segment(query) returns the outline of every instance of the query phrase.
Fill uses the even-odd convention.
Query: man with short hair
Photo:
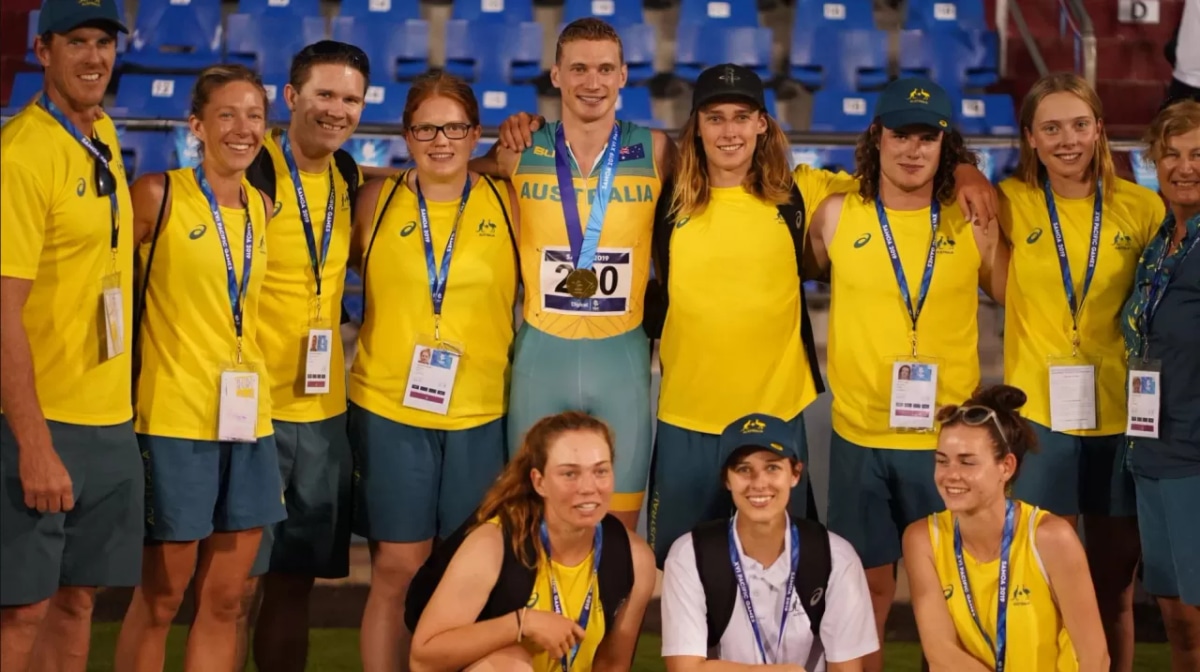
[[[135,586],[140,577],[143,521],[144,472],[131,421],[131,340],[133,241],[132,208],[115,125],[100,107],[112,74],[118,32],[128,32],[114,0],[45,0],[40,11],[34,50],[46,73],[43,94],[17,114],[0,133],[0,305],[0,602],[0,671],[25,672],[34,660],[59,670],[85,670],[96,586]]]

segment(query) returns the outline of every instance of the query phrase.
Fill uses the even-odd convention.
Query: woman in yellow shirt
[[[940,424],[934,479],[947,509],[911,524],[904,533],[904,555],[921,642],[931,671],[1100,672],[1109,670],[1108,653],[1083,549],[1072,527],[1062,519],[1007,495],[1028,452],[1036,447],[1036,434],[1018,412],[1027,397],[1017,388],[1001,385],[979,391],[960,406],[944,406],[936,416]]]

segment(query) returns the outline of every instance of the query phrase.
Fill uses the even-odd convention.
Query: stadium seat
[[[288,74],[293,55],[307,45],[325,38],[325,18],[284,13],[257,15],[239,13],[230,15],[227,20],[226,43],[227,60],[244,64],[255,69],[264,77]]]
[[[144,70],[173,71],[195,71],[222,61],[222,45],[221,0],[141,0],[138,7],[137,20],[125,58],[127,65]]]
[[[745,66],[753,70],[764,80],[770,79],[771,43],[771,32],[769,28],[747,27],[728,27],[720,25],[681,24],[677,33],[675,75],[688,82],[693,82],[707,66],[724,63],[733,63]]]
[[[908,0],[908,5],[904,29],[932,31],[964,29],[971,30],[986,30],[988,27],[985,15],[983,0]]]
[[[172,131],[160,130],[136,130],[119,127],[120,145],[126,173],[130,182],[147,173],[164,172],[178,167],[174,137]]]
[[[867,90],[880,88],[888,82],[887,33],[873,29],[836,30],[831,26],[812,34],[805,40],[793,42],[791,57],[791,78],[810,88],[830,87],[841,90]]]
[[[534,21],[532,0],[453,0],[451,19],[477,21],[492,23],[521,23]]]
[[[960,100],[955,116],[955,123],[960,132],[966,135],[985,135],[1012,136],[1017,133],[1018,125],[1012,97],[1006,94],[984,94],[982,95],[967,95]]]
[[[34,50],[35,39],[37,36],[37,26],[39,18],[40,10],[29,11],[28,22],[26,52],[25,59],[27,63],[41,67]],[[118,32],[116,50],[117,58],[114,64],[114,70],[119,69],[124,55],[128,47],[128,39],[126,34]],[[119,8],[122,3],[118,3]]]
[[[0,110],[0,114],[8,116],[17,112],[42,92],[43,84],[43,72],[17,72],[14,77],[12,87],[10,92],[8,106]]]
[[[284,90],[288,80],[288,74],[284,73],[279,75],[262,77],[270,106],[268,116],[269,122],[286,124],[290,119],[290,112],[284,97]]]
[[[481,125],[487,128],[498,127],[507,117],[514,113],[524,111],[532,114],[538,111],[537,89],[531,85],[511,85],[498,82],[474,83],[473,89],[480,104]]]
[[[195,76],[177,75],[125,74],[119,80],[115,103],[120,112],[113,111],[115,116],[131,118],[177,120],[186,120],[189,115],[192,89],[195,81]]]
[[[628,71],[628,83],[632,85],[645,83],[655,75],[655,68],[654,63],[657,38],[655,28],[651,25],[643,23],[621,25],[617,29],[621,39],[625,61]]]
[[[874,116],[874,110],[878,93],[844,92],[829,90],[822,90],[814,94],[810,126],[809,130],[816,132],[849,132],[858,133],[863,131],[868,127]]]
[[[344,143],[343,148],[353,156],[357,163],[364,166],[379,167],[388,167],[394,165],[394,157],[397,142],[403,145],[402,139],[378,135],[357,135]]]
[[[899,65],[901,77],[916,76],[925,76],[938,83],[951,93],[990,86],[998,81],[998,39],[996,33],[989,31],[946,31],[931,35],[921,31],[901,31],[900,36]]]
[[[339,16],[345,17],[366,18],[373,20],[384,20],[396,22],[420,18],[420,0],[341,0],[339,7]]]
[[[519,84],[529,82],[541,75],[542,25],[536,22],[502,25],[478,21],[452,20],[446,23],[445,41],[446,51],[446,71],[470,82],[481,81],[501,81]]]
[[[679,24],[681,28],[685,25],[693,24],[698,25],[717,23],[727,26],[760,27],[757,10],[757,3],[746,0],[682,0],[680,4]]]
[[[428,70],[429,40],[429,23],[419,19],[411,19],[395,23],[370,18],[338,17],[333,20],[331,32],[332,39],[356,45],[363,49],[368,55],[374,80],[388,82],[399,80],[410,80]]]
[[[563,23],[566,24],[578,19],[591,16],[600,18],[617,28],[637,24],[645,24],[645,18],[641,0],[566,0],[564,4],[563,17]]]
[[[842,171],[853,173],[855,168],[854,147],[848,146],[832,146],[822,145],[812,146],[792,145],[791,160],[793,168],[801,164],[809,165],[814,168],[829,170],[835,172]]]
[[[317,17],[321,16],[320,0],[238,0],[237,13],[267,17],[283,15]]]
[[[660,128],[664,125],[654,118],[650,90],[643,86],[627,86],[619,92],[616,108],[618,118],[652,128]]]
[[[365,99],[365,104],[360,121],[365,124],[385,124],[400,125],[410,85],[406,84],[389,83],[369,86]]]

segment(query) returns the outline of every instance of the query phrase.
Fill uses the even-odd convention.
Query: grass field
[[[318,672],[357,672],[361,669],[358,650],[358,631],[354,629],[314,629],[311,634],[310,656],[307,670]],[[93,641],[88,667],[89,672],[110,672],[113,668],[113,657],[119,623],[97,623],[93,629]],[[895,642],[886,645],[887,672],[918,672],[920,668],[920,651],[917,643]],[[659,654],[661,641],[657,635],[642,635],[633,667],[633,672],[660,672],[665,669]],[[1168,649],[1166,644],[1139,644],[1135,666],[1136,672],[1158,672],[1169,669]],[[186,632],[185,626],[174,626],[170,632],[166,670],[181,670]]]

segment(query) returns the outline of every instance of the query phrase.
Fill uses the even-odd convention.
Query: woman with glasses
[[[199,73],[193,92],[190,130],[200,140],[203,158],[199,167],[143,176],[132,187],[136,239],[139,243],[140,318],[135,323],[135,353],[140,370],[135,385],[135,427],[145,463],[147,543],[143,550],[142,580],[127,611],[117,647],[117,670],[162,670],[168,630],[194,575],[197,611],[187,642],[185,669],[235,669],[237,619],[264,527],[286,518],[263,353],[258,341],[260,293],[266,269],[266,230],[273,208],[272,199],[251,186],[244,173],[260,150],[266,127],[268,101],[259,75],[241,66],[214,66]]]
[[[467,170],[481,132],[476,100],[469,84],[438,72],[418,79],[410,89],[403,117],[405,139],[417,168],[365,186],[359,197],[350,260],[363,277],[364,317],[349,381],[349,431],[356,464],[354,532],[371,540],[372,580],[362,622],[361,653],[366,672],[402,669],[408,658],[408,634],[403,625],[403,604],[409,583],[430,552],[434,538],[444,538],[468,518],[504,466],[509,374],[517,284],[515,195],[507,183],[498,184]]]
[[[932,671],[977,672],[991,671],[1054,672],[1109,670],[1109,656],[1083,548],[1071,524],[1033,505],[1010,498],[1010,491],[1027,453],[1037,447],[1036,433],[1019,412],[1027,396],[1017,388],[1001,385],[979,391],[962,405],[942,407],[936,418],[941,425],[933,477],[947,509],[909,525],[903,538],[904,555],[922,647]]]

